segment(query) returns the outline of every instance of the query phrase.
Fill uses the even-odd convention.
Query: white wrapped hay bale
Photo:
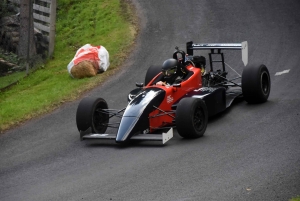
[[[98,73],[101,73],[107,70],[110,64],[109,61],[109,54],[105,47],[101,46],[93,46],[89,44],[87,44],[78,49],[74,57],[67,67],[69,74],[74,78],[79,78],[90,77],[94,76]]]

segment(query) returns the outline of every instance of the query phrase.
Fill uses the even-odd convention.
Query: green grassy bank
[[[58,0],[55,49],[54,58],[50,59],[36,71],[27,77],[20,80],[18,84],[3,92],[0,92],[0,130],[1,132],[34,117],[51,111],[56,108],[64,102],[73,100],[77,98],[84,92],[100,84],[117,69],[126,56],[133,43],[137,30],[135,24],[136,20],[131,6],[124,0],[91,0],[87,1],[65,0]],[[107,72],[103,73],[91,78],[79,79],[72,79],[67,72],[67,65],[73,58],[77,49],[88,43],[94,45],[102,45],[109,51],[111,64]]]
[[[297,196],[293,198],[288,201],[300,201],[300,196]]]

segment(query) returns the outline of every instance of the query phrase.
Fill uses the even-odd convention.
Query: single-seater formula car
[[[128,105],[122,109],[109,109],[105,100],[101,98],[87,97],[81,100],[78,107],[76,117],[76,121],[81,140],[88,139],[111,139],[118,143],[123,143],[132,140],[144,140],[161,141],[165,143],[173,137],[173,128],[176,128],[179,135],[184,138],[197,138],[203,135],[207,127],[208,117],[212,116],[223,111],[230,106],[235,98],[242,97],[249,103],[262,103],[267,101],[271,88],[269,71],[265,65],[247,65],[248,61],[248,46],[247,42],[237,43],[216,43],[200,44],[189,42],[186,45],[186,52],[182,51],[177,48],[173,56],[184,71],[181,81],[173,84],[158,85],[164,74],[162,71],[162,66],[151,66],[147,71],[145,78],[145,83],[136,83],[137,88],[130,92],[127,99]],[[242,75],[229,79],[227,75],[226,66],[230,67],[224,60],[223,50],[241,50],[242,54],[242,60],[245,66],[243,70]],[[194,55],[195,50],[206,50],[208,53],[210,68],[206,67],[206,57]],[[108,127],[116,128],[116,133],[105,133]],[[221,69],[215,70],[215,65],[219,65]],[[241,77],[241,83],[234,82]],[[115,123],[109,120],[119,118]]]

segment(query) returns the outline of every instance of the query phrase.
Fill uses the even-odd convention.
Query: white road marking
[[[289,73],[290,69],[289,69],[287,70],[286,70],[279,72],[276,73],[275,76],[281,75],[287,73]]]

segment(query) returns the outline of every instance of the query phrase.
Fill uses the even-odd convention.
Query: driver
[[[170,86],[170,85],[179,83],[183,80],[183,76],[186,74],[182,69],[181,64],[175,59],[172,58],[165,61],[162,66],[162,72],[163,76],[162,80],[156,83],[156,85],[163,86]]]

